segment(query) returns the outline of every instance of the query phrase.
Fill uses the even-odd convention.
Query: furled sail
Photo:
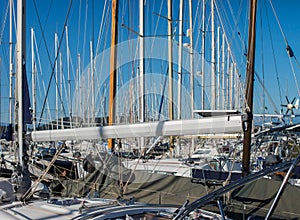
[[[48,141],[71,140],[93,140],[104,138],[117,138],[140,137],[167,136],[199,135],[202,134],[229,134],[242,132],[242,123],[241,116],[223,116],[219,117],[203,118],[199,119],[183,120],[162,121],[143,123],[120,125],[105,126],[99,127],[76,128],[72,129],[56,130],[32,131],[31,135],[33,141]]]

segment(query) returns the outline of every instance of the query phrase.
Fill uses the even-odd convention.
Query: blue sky
[[[285,95],[291,100],[295,97],[299,97],[296,83],[299,77],[299,69],[293,57],[292,62],[295,74],[293,73],[291,65],[287,55],[285,43],[283,37],[268,0],[258,0],[256,71],[259,77],[263,80],[268,91],[279,111],[281,102],[285,104]],[[41,64],[40,73],[39,87],[38,110],[40,114],[43,101],[53,68],[49,64],[54,62],[54,33],[58,32],[58,39],[62,38],[61,49],[64,65],[64,75],[67,71],[66,62],[67,49],[66,44],[66,37],[62,35],[70,1],[52,0],[42,1],[27,0],[27,64],[28,80],[31,84],[31,60],[30,29],[34,27],[37,47],[35,54],[39,56]],[[75,94],[75,80],[78,54],[80,54],[82,72],[87,72],[90,59],[90,41],[94,40],[94,54],[100,54],[110,46],[110,1],[98,0],[74,0],[71,6],[67,24],[69,33],[69,48],[71,56],[71,63],[72,93]],[[226,35],[231,45],[231,49],[235,57],[242,82],[245,77],[245,48],[247,44],[247,30],[248,1],[231,0],[225,1],[216,0],[216,4],[221,15],[221,20],[216,12],[216,24],[220,26],[223,24]],[[300,2],[296,0],[285,1],[273,0],[272,2],[281,26],[287,40],[297,58],[300,50],[299,40],[300,36],[299,10]],[[1,121],[8,122],[8,70],[9,66],[8,59],[8,22],[9,18],[5,16],[8,2],[3,0],[0,4],[2,35],[0,55],[2,59],[1,68]],[[163,17],[167,16],[167,0],[156,1],[146,1],[145,16],[145,35],[150,36],[154,35],[166,38],[167,30],[167,20]],[[134,31],[138,31],[138,0],[130,1],[120,1],[119,22],[119,43],[138,38]],[[199,54],[201,49],[201,1],[193,0],[193,16],[195,20],[194,33],[194,48]],[[256,88],[254,110],[257,114],[263,112],[263,97],[262,88],[257,78],[255,82]],[[55,115],[55,91],[54,80],[52,80],[49,98],[43,117],[49,117],[46,115]],[[119,81],[119,86],[130,79],[131,75],[136,73],[138,63],[124,65],[122,72],[123,81]],[[151,61],[155,63],[148,66],[148,71],[164,74],[167,72],[167,62]],[[179,0],[173,0],[174,34],[178,31],[177,21]],[[188,4],[185,0],[184,19],[184,33],[188,28]],[[265,104],[268,113],[274,113],[274,108],[266,95]],[[134,48],[128,44],[128,56],[134,57]],[[187,76],[183,76],[183,82],[186,87],[190,84]],[[207,45],[207,55],[206,60],[209,64],[210,58],[209,44]],[[67,100],[67,87],[65,84],[64,92],[62,99]],[[108,95],[106,86],[99,91],[106,96]],[[207,23],[207,39],[210,40],[210,27]],[[206,11],[206,22],[210,22],[210,12]],[[199,97],[200,88],[196,88],[195,99]],[[97,102],[104,104],[103,97],[98,97]],[[272,49],[274,49],[277,71],[275,67]],[[162,88],[158,86],[156,93],[163,92]],[[188,42],[188,36],[183,36],[183,42]],[[174,80],[177,81],[176,66],[174,72]],[[100,35],[98,51],[96,44]],[[200,108],[200,103],[195,103],[196,108]],[[210,10],[210,0],[206,8]],[[178,35],[175,35],[174,41],[178,40]],[[68,113],[69,106],[64,107]],[[47,56],[48,52],[50,56],[50,62]]]

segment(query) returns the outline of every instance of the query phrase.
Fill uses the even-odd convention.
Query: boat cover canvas
[[[63,184],[63,188],[61,192],[61,196],[79,196],[86,195],[112,199],[120,198],[129,200],[132,199],[136,201],[152,204],[167,204],[182,205],[187,199],[191,202],[219,188],[221,186],[206,186],[202,184],[192,182],[190,178],[139,171],[134,172],[134,177],[131,177],[130,182],[126,187],[125,192],[120,191],[120,184],[125,186],[126,182],[118,181],[117,178],[107,175],[105,175],[98,170],[93,173],[88,175],[84,181],[80,180],[76,181],[66,180]],[[282,182],[264,178],[246,185],[231,193],[231,198],[226,206],[225,211],[234,216],[238,215],[253,216],[265,216]],[[299,206],[300,196],[300,188],[296,186],[288,185],[283,193],[272,217],[283,219],[300,219],[300,211]],[[129,170],[125,170],[124,172],[128,178]],[[210,203],[207,207],[212,207]],[[215,206],[213,211],[217,210]]]

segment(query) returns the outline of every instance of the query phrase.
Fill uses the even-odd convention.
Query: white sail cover
[[[33,141],[38,142],[42,141],[85,140],[93,140],[111,138],[147,137],[164,136],[175,136],[192,135],[215,134],[230,134],[242,132],[242,122],[240,114],[239,116],[224,116],[207,118],[184,120],[162,121],[142,123],[121,125],[117,125],[96,127],[77,128],[69,129],[49,130],[37,131],[33,131],[31,135]]]

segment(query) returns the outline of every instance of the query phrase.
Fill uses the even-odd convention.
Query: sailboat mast
[[[182,92],[182,45],[183,27],[183,5],[184,7],[183,1],[185,0],[180,0],[179,7],[179,26],[178,53],[178,88],[177,86],[178,94],[177,119],[180,120],[181,118]],[[178,137],[177,145],[176,156],[180,156],[179,155],[181,151],[180,140],[179,138],[181,137]]]
[[[91,65],[90,63],[91,73],[91,82],[92,98],[91,102],[92,106],[92,115],[91,122],[92,124],[95,123],[95,89],[94,84],[95,86],[94,81],[95,81],[94,72],[94,62],[93,47],[93,43],[94,42],[90,41],[90,61]]]
[[[13,75],[14,77],[13,68],[13,48],[12,35],[13,17],[12,19],[13,11],[13,0],[10,0],[9,5],[10,3],[10,12],[9,19],[10,17],[9,35],[9,53],[10,67],[9,72],[10,70],[10,78],[9,103],[9,125],[11,129],[11,132],[14,132],[12,131],[13,117],[13,103],[14,105],[13,98]],[[12,135],[11,133],[10,135]]]
[[[2,114],[1,107],[2,105],[1,100],[2,96],[1,91],[1,83],[0,86],[0,120],[1,118],[1,112]],[[1,69],[2,59],[0,56],[0,82],[1,80]]]
[[[205,89],[205,85],[204,87],[205,81],[205,20],[206,4],[206,0],[202,0],[202,41],[201,50],[202,72],[202,90],[201,94],[202,98],[201,97],[202,103],[202,109],[205,109],[205,95],[204,97]]]
[[[55,65],[55,69],[56,85],[57,83],[55,90],[56,88],[56,94],[55,92],[56,96],[56,129],[58,129],[59,125],[59,108],[58,103],[59,105],[58,100],[58,91],[59,87],[58,89],[59,84],[58,81],[59,83],[58,76],[58,59],[55,59],[56,64]],[[55,33],[54,38],[54,44],[55,52],[55,56],[58,56],[58,37],[57,33]]]
[[[111,38],[110,59],[110,82],[109,109],[109,114],[108,123],[109,125],[113,125],[115,117],[114,98],[115,98],[116,88],[116,76],[117,72],[116,68],[117,52],[116,48],[117,38],[117,32],[118,12],[118,0],[112,0],[112,17]],[[110,138],[108,140],[108,150],[109,152],[113,152],[114,148],[114,139]]]
[[[177,109],[178,113],[177,119],[180,120],[181,118],[181,97],[182,89],[181,91],[182,83],[182,43],[183,25],[183,0],[180,0],[179,9],[179,30],[178,55],[178,105]]]
[[[63,91],[63,72],[62,55],[60,51],[59,56],[59,63],[60,69],[59,67],[60,75],[60,94],[64,94],[62,93]],[[60,108],[61,124],[61,129],[64,129],[64,118],[63,103],[61,99],[60,101]]]
[[[217,102],[216,108],[219,109],[220,109],[220,26],[218,26],[217,31],[217,81],[216,79],[217,83],[216,89],[217,95],[216,94]]]
[[[77,116],[81,115],[80,103],[81,101],[79,81],[79,77],[81,74],[81,70],[80,57],[80,53],[78,53],[77,56],[77,65],[76,78],[76,82],[77,86],[76,95],[78,97],[75,107],[76,105],[76,107],[75,111],[76,109]],[[76,117],[76,124],[78,128],[79,125],[79,117]]]
[[[190,61],[190,85],[191,95],[190,93],[191,99],[191,118],[194,118],[194,63],[193,44],[193,18],[192,13],[193,15],[192,4],[192,0],[189,0],[189,31],[190,45],[189,49]],[[191,146],[193,150],[195,147],[195,140],[193,137],[192,139]]]
[[[139,88],[140,92],[139,103],[139,114],[140,112],[139,120],[140,122],[144,122],[144,108],[145,110],[144,101],[144,56],[144,0],[140,0],[139,3]]]
[[[25,4],[26,6],[26,0],[18,0],[17,11],[17,89],[18,87],[17,96],[18,105],[17,103],[18,109],[18,134],[19,156],[19,161],[21,166],[23,166],[22,156],[23,154],[23,100],[23,90],[22,92],[23,84],[23,68],[25,68],[25,58],[26,44],[25,46],[26,40],[26,9]]]
[[[93,45],[93,41],[90,41],[90,45],[91,67],[91,74],[92,80],[91,84],[92,88],[92,123],[95,123],[95,71],[94,58],[93,47],[94,49]]]
[[[224,84],[226,84],[225,88],[226,86],[225,94],[226,92],[225,99],[225,108],[229,108],[230,104],[229,103],[229,93],[230,87],[229,89],[229,84],[230,76],[229,78],[231,65],[230,60],[230,47],[228,43],[227,44],[227,51],[226,68],[227,72],[226,83]]]
[[[144,23],[144,0],[140,0],[139,3],[139,122],[145,122],[145,90],[144,83],[145,85],[144,72]],[[140,147],[142,150],[145,146],[145,141],[144,137],[141,137],[140,142]]]
[[[229,109],[231,109],[232,111],[233,107],[233,71],[234,65],[233,67],[233,62],[231,62],[230,65],[229,80]]]
[[[221,87],[222,89],[221,93],[222,101],[222,105],[221,109],[225,109],[225,98],[226,100],[225,93],[225,33],[223,33],[222,36],[222,83]]]
[[[169,120],[173,120],[173,51],[172,32],[172,0],[168,0],[168,73],[169,89],[168,93],[169,103]],[[173,148],[174,146],[174,141],[172,136],[170,136],[170,147]]]
[[[251,138],[252,123],[253,115],[253,97],[254,77],[254,73],[255,51],[256,29],[256,14],[257,0],[251,0],[250,7],[250,14],[248,38],[248,52],[247,57],[246,80],[246,95],[245,93],[246,103],[245,112],[247,113],[247,117],[245,123],[243,127],[244,129],[244,133],[243,154],[242,163],[243,171],[243,175],[249,174],[250,170],[250,156],[251,148],[250,150]]]
[[[35,132],[36,128],[36,95],[36,71],[35,64],[34,47],[34,30],[35,29],[31,28],[31,44],[32,66],[32,101],[33,99],[32,114],[33,129]]]
[[[68,30],[68,26],[65,27],[66,37],[67,54],[67,65],[68,81],[68,97],[69,113],[69,128],[72,128],[72,110],[71,93],[71,86],[70,69],[70,52],[69,47]]]
[[[192,0],[189,0],[189,30],[190,46],[189,50],[190,60],[190,80],[191,98],[191,118],[194,118],[194,65],[193,42],[193,27],[192,4]]]
[[[211,68],[212,66],[211,73],[211,109],[214,110],[216,109],[216,84],[215,65],[215,36],[214,11],[214,0],[211,0],[211,37],[212,41],[211,61]]]

